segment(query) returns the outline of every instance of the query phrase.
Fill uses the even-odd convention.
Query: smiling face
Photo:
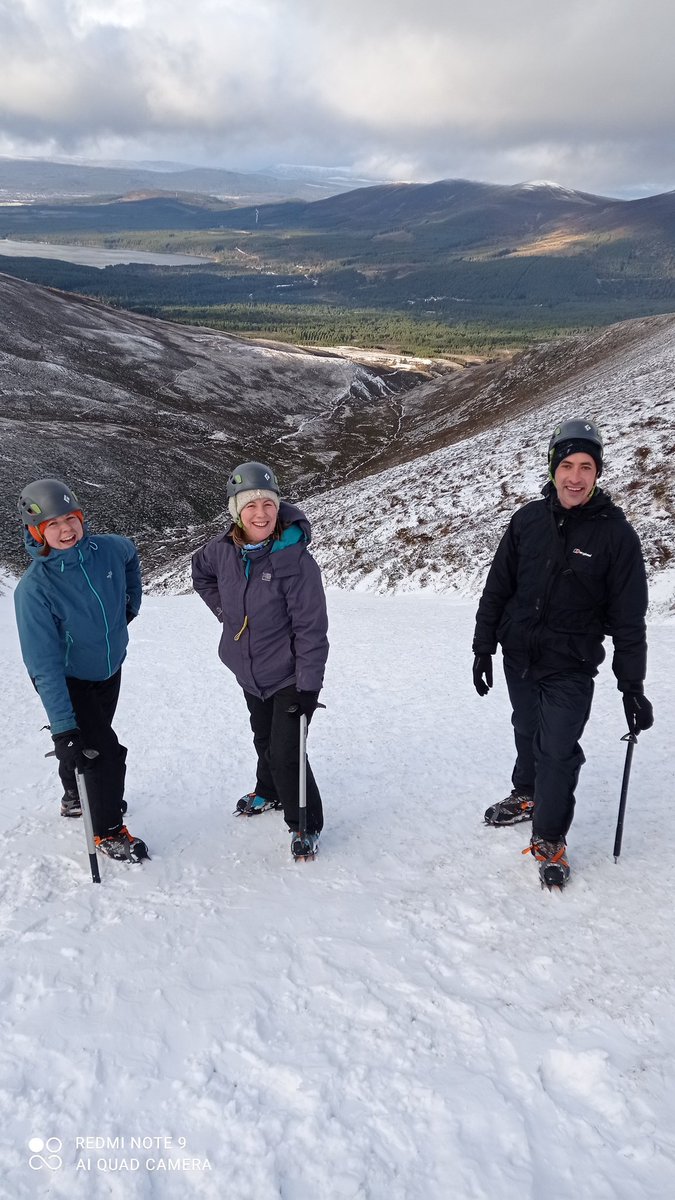
[[[588,502],[593,492],[597,477],[597,465],[591,456],[585,453],[578,452],[569,455],[561,461],[554,474],[554,481],[560,503],[566,509],[580,506]]]
[[[258,544],[273,534],[277,519],[277,506],[271,499],[256,499],[245,505],[240,514],[240,518],[245,537],[250,544]]]
[[[53,550],[66,550],[71,548],[79,542],[83,535],[83,525],[77,513],[71,512],[46,522],[42,531],[45,543]]]

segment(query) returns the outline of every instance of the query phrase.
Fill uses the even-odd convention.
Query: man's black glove
[[[477,654],[474,659],[473,668],[473,681],[475,689],[479,696],[486,696],[493,685],[493,678],[492,655],[488,654]]]
[[[653,725],[654,720],[652,704],[643,694],[629,691],[623,691],[623,704],[629,731],[634,734],[647,730]]]
[[[288,712],[299,717],[303,713],[309,721],[318,706],[318,692],[304,691],[293,688],[288,688],[287,692],[289,699]]]
[[[56,756],[60,764],[69,770],[83,770],[88,766],[88,761],[84,754],[85,744],[79,729],[75,728],[55,735],[53,737]]]

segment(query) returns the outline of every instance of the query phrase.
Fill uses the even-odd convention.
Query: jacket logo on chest
[[[584,551],[576,547],[572,552],[574,554],[581,555],[585,557],[591,558],[592,554]]]
[[[263,572],[261,576],[262,580],[265,581],[269,581],[273,578],[271,572]]]

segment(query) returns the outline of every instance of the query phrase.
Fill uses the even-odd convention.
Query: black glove
[[[59,763],[69,770],[83,770],[88,766],[88,761],[84,754],[85,744],[79,729],[74,728],[65,732],[53,735],[55,753]]]
[[[493,678],[492,655],[488,654],[477,654],[474,659],[473,668],[473,681],[475,689],[479,696],[486,696],[493,685]]]
[[[623,704],[629,731],[634,734],[648,729],[653,725],[654,719],[652,705],[644,695],[636,692],[624,691],[623,696]]]
[[[318,692],[305,691],[289,688],[288,690],[289,701],[288,712],[299,717],[302,713],[310,720],[318,705]]]

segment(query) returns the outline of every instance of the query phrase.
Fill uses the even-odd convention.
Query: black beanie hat
[[[559,443],[554,449],[551,460],[551,476],[555,475],[557,468],[564,459],[575,453],[583,453],[589,455],[595,462],[598,476],[602,474],[603,463],[601,449],[597,444],[589,440],[581,439],[572,439]]]

